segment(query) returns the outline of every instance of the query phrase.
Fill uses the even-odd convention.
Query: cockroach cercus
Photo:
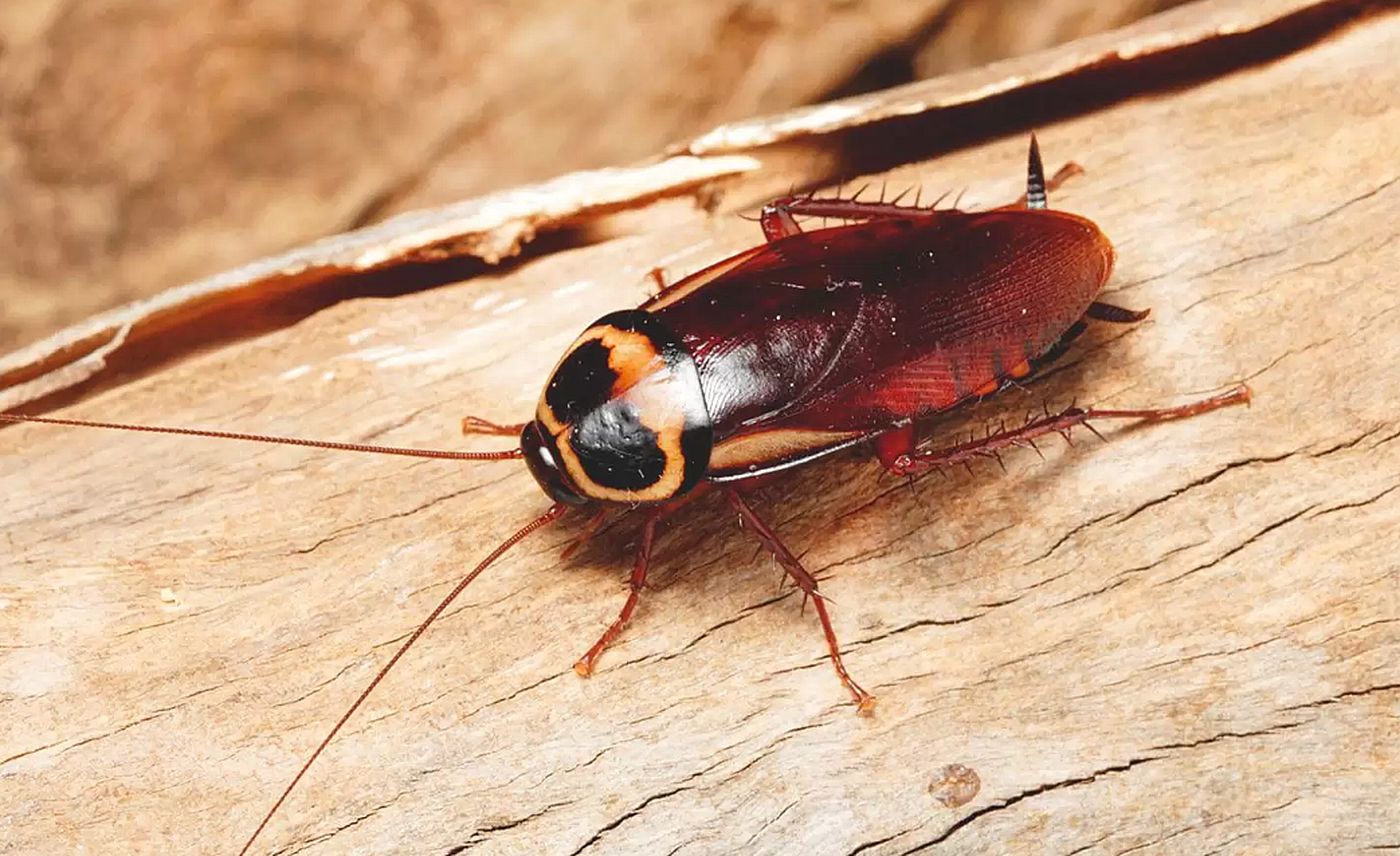
[[[861,443],[870,443],[886,470],[906,476],[983,457],[1097,420],[1162,420],[1188,417],[1250,400],[1244,385],[1179,406],[1147,409],[1070,408],[943,448],[919,446],[915,432],[920,420],[991,394],[1051,362],[1089,322],[1134,323],[1147,315],[1096,300],[1114,268],[1114,248],[1088,218],[1047,208],[1047,192],[1078,169],[1070,164],[1046,182],[1035,138],[1031,138],[1026,196],[1014,204],[978,211],[798,195],[778,199],[763,207],[759,221],[766,241],[666,286],[640,306],[607,314],[587,327],[556,363],[530,422],[507,426],[468,416],[463,432],[519,436],[519,447],[494,453],[409,449],[193,429],[10,415],[1,420],[179,434],[470,461],[522,459],[552,504],[484,557],[409,635],[314,749],[242,847],[245,854],[319,755],[408,649],[480,573],[522,539],[566,515],[592,510],[588,536],[609,509],[636,510],[643,518],[627,595],[618,616],[574,666],[585,677],[631,618],[644,587],[656,531],[660,521],[702,493],[718,492],[813,604],[835,673],[861,713],[871,713],[875,700],[848,673],[818,582],[754,508],[746,492],[766,479]],[[844,224],[803,232],[798,217],[832,218]]]

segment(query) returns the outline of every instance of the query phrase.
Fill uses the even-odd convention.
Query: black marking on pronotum
[[[609,401],[581,418],[575,425],[569,441],[581,467],[591,480],[601,486],[617,490],[641,491],[658,482],[666,470],[667,456],[659,445],[657,433],[641,423],[634,406],[624,401]]]
[[[688,491],[706,477],[713,444],[713,427],[694,359],[682,339],[652,313],[638,308],[610,313],[590,324],[559,364],[545,391],[539,414],[538,436],[523,438],[533,474],[554,498],[570,502],[572,493],[615,501],[661,502]]]
[[[609,364],[610,349],[598,339],[592,339],[581,344],[570,352],[560,364],[545,392],[546,403],[559,423],[570,424],[607,402],[618,376]]]

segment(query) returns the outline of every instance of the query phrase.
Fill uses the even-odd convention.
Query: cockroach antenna
[[[379,454],[438,459],[484,461],[518,459],[524,457],[521,449],[486,452],[468,452],[385,446],[233,432],[216,430],[124,423],[118,423],[14,414],[0,414],[0,422],[17,423],[36,423],[60,426],[95,428],[136,432],[192,436]]]
[[[343,727],[402,657],[476,577],[512,547],[532,533],[562,517],[569,506],[556,502],[545,513],[531,521],[504,541],[489,554],[449,592],[416,628],[383,666],[325,736],[284,789],[240,850],[238,856],[246,856],[257,839],[309,769]]]
[[[469,452],[384,446],[204,429],[72,419],[14,414],[0,414],[0,423],[37,423],[50,425],[190,436],[389,455],[455,460],[489,461],[525,458],[524,447],[492,452]],[[246,854],[310,768],[348,721],[404,655],[474,579],[519,541],[562,516],[569,506],[563,502],[555,502],[548,510],[506,539],[489,554],[443,598],[380,669],[361,693],[337,721],[299,769],[242,847],[240,855]],[[516,426],[504,426],[474,417],[463,420],[464,433],[505,433]]]

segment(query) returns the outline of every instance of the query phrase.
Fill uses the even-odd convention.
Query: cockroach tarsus
[[[658,290],[638,308],[607,314],[587,327],[556,363],[530,422],[506,425],[471,415],[462,420],[462,433],[519,437],[517,448],[493,452],[461,452],[364,445],[232,432],[3,414],[1,420],[235,439],[384,454],[476,461],[521,459],[553,504],[490,552],[445,596],[388,659],[303,763],[239,851],[246,854],[326,747],[400,659],[475,578],[518,542],[577,508],[594,512],[564,553],[566,557],[593,536],[611,510],[638,510],[643,517],[625,600],[615,619],[577,661],[574,671],[586,677],[631,619],[641,599],[659,524],[700,495],[717,491],[815,609],[833,668],[861,714],[872,713],[875,700],[849,673],[819,583],[749,502],[751,488],[840,450],[868,442],[887,473],[909,477],[1024,447],[1038,451],[1036,438],[1104,421],[1181,419],[1250,400],[1245,385],[1174,407],[1119,409],[1072,406],[942,447],[919,446],[918,422],[1017,384],[1057,358],[1090,321],[1130,325],[1148,314],[1098,301],[1115,261],[1112,245],[1093,221],[1048,207],[1048,194],[1082,169],[1070,163],[1046,181],[1035,136],[1031,136],[1025,195],[1015,203],[983,211],[901,204],[905,194],[877,201],[792,194],[766,204],[758,218],[766,242],[668,284],[658,268],[650,271]],[[804,232],[800,219],[836,219],[846,224]]]

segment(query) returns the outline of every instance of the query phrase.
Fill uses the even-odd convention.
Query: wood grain
[[[1028,15],[1021,0],[982,0],[980,15],[959,14],[954,0],[614,0],[586,4],[442,0],[366,0],[349,9],[317,0],[250,0],[236,4],[158,0],[5,0],[0,15],[0,350],[18,347],[92,314],[287,248],[408,210],[445,203],[577,170],[626,163],[722,122],[822,100],[828,92],[876,88],[911,79],[917,64],[948,68],[1060,42],[1181,0],[1039,0],[1040,11]]]
[[[569,667],[620,606],[632,526],[614,526],[573,562],[557,558],[573,529],[563,524],[526,542],[477,582],[374,696],[269,829],[263,853],[1046,852],[1349,852],[1400,847],[1400,374],[1400,174],[1397,169],[1400,15],[1383,11],[1269,61],[1038,123],[1048,161],[1077,160],[1089,170],[1051,201],[1097,220],[1120,250],[1111,299],[1154,314],[1132,330],[1097,328],[1031,390],[936,425],[941,438],[1040,403],[1156,404],[1247,379],[1255,406],[1045,451],[906,488],[859,455],[818,465],[761,496],[760,506],[825,583],[853,672],[882,702],[875,718],[855,717],[824,659],[818,627],[722,508],[705,504],[661,537],[656,574],[635,622],[587,681]],[[509,463],[472,466],[31,427],[0,432],[0,795],[0,852],[230,852],[376,666],[475,558],[546,504],[525,472]],[[528,412],[557,353],[590,318],[640,299],[652,264],[680,273],[753,243],[753,223],[696,213],[656,230],[556,253],[429,291],[338,303],[291,326],[181,361],[71,407],[69,414],[456,448],[455,424],[466,412],[509,421]],[[1022,179],[1025,137],[1019,130],[890,173],[933,192],[968,184],[967,205],[1011,198]],[[929,791],[954,763],[976,772],[981,791],[954,808]]]

